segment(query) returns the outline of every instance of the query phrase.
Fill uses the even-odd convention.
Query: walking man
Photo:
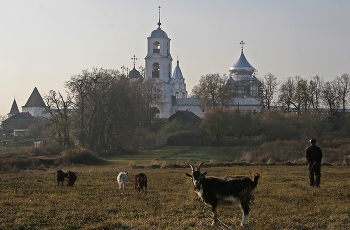
[[[308,163],[310,186],[315,186],[319,188],[320,188],[321,167],[321,162],[323,155],[322,156],[322,151],[320,147],[316,146],[316,139],[311,139],[310,142],[310,146],[306,148],[305,153]],[[315,174],[315,178],[314,180],[314,176]]]

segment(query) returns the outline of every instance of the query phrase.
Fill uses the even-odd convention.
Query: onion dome
[[[142,78],[142,77],[139,71],[135,69],[135,66],[129,73],[128,77],[131,79],[138,79]]]
[[[244,55],[243,51],[243,49],[240,57],[236,63],[230,68],[230,72],[233,73],[243,71],[254,72],[255,70],[253,66],[248,62]]]
[[[177,79],[183,79],[183,76],[181,70],[179,66],[179,61],[177,61],[177,66],[176,66],[174,71],[172,77],[174,80]]]

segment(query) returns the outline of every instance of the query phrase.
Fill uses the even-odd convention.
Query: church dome
[[[152,31],[151,35],[149,36],[152,37],[164,37],[168,38],[168,36],[159,26],[156,30]]]
[[[245,71],[254,72],[255,70],[253,66],[249,63],[245,57],[245,56],[242,50],[242,52],[241,55],[237,62],[230,68],[230,72],[232,73],[240,71]]]
[[[231,77],[227,80],[227,84],[234,84],[237,82]]]
[[[139,71],[135,69],[135,66],[129,73],[129,75],[128,75],[130,79],[138,79],[142,77]]]

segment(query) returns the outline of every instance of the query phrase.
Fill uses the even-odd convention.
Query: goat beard
[[[201,187],[201,185],[197,186],[194,186],[194,191],[200,191]]]

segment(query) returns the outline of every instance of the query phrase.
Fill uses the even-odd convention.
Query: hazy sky
[[[120,69],[121,66],[133,67],[131,59],[135,54],[138,59],[135,66],[145,65],[144,59],[147,52],[147,37],[157,28],[158,18],[158,6],[161,5],[161,27],[168,35],[171,40],[170,52],[173,58],[173,69],[178,57],[189,95],[194,85],[198,84],[200,76],[210,73],[229,74],[228,70],[240,57],[240,40],[245,42],[244,53],[251,65],[258,70],[259,78],[269,72],[275,74],[280,82],[290,76],[298,75],[305,78],[318,75],[326,81],[332,80],[343,73],[350,73],[350,0],[258,0],[254,1],[246,0],[193,0],[159,1],[105,0],[55,0],[0,0],[0,75],[1,79],[0,104],[0,115],[6,115],[10,110],[14,97],[21,112],[35,86],[44,97],[51,90],[65,92],[64,84],[73,75],[81,73],[82,69],[103,68]]]

